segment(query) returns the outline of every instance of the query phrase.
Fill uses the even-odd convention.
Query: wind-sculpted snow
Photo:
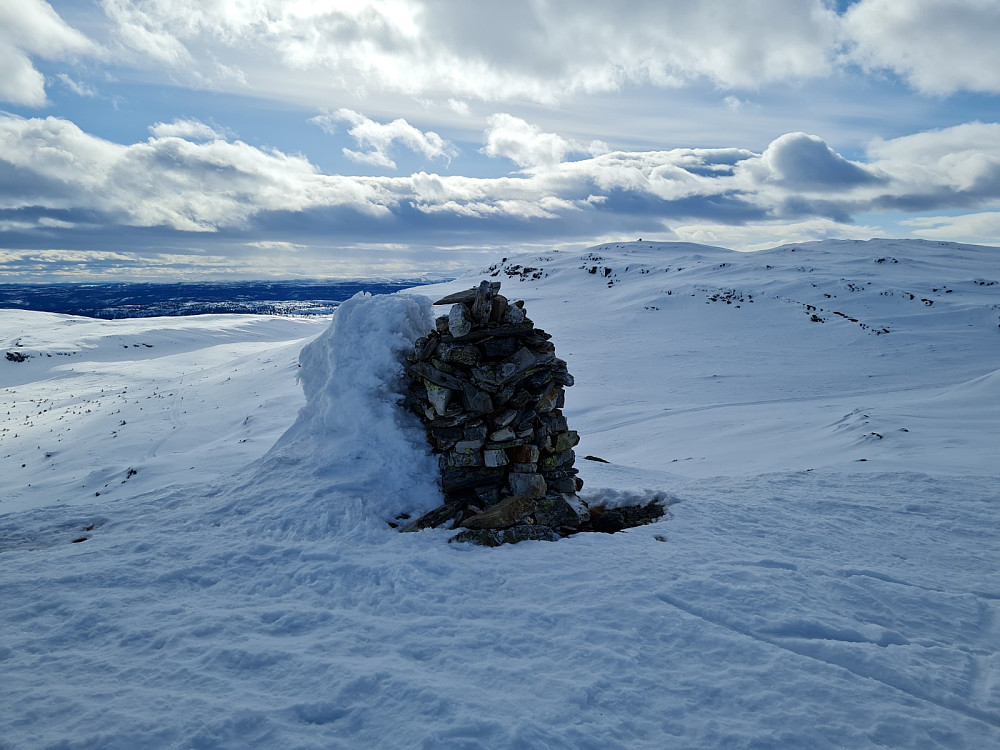
[[[631,243],[491,264],[511,299],[524,298],[534,321],[549,331],[577,380],[564,409],[581,439],[579,466],[592,504],[657,494],[670,500],[670,518],[614,535],[590,534],[492,549],[447,544],[449,529],[397,534],[385,521],[436,504],[435,468],[412,421],[399,408],[399,353],[428,323],[427,300],[402,296],[351,299],[331,324],[244,317],[114,323],[0,312],[0,342],[32,356],[22,362],[0,361],[0,458],[0,749],[17,748],[650,748],[987,748],[1000,746],[1000,502],[996,447],[1000,442],[1000,329],[996,248],[875,241],[796,246],[750,255],[688,245]],[[470,286],[467,278],[418,290],[434,298]]]
[[[300,357],[300,378],[306,401],[296,420],[254,471],[256,487],[268,487],[275,495],[264,504],[270,517],[285,514],[278,519],[284,528],[309,529],[319,521],[327,531],[346,515],[360,523],[369,522],[384,532],[387,521],[401,514],[425,511],[441,503],[436,460],[432,459],[421,424],[401,404],[404,397],[403,358],[415,340],[433,325],[430,302],[426,297],[402,294],[377,296],[361,293],[342,303],[327,330],[303,348]],[[296,493],[307,501],[301,506],[294,498]],[[274,502],[275,497],[288,497],[290,501]]]

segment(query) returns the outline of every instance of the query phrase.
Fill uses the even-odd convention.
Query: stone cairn
[[[592,514],[576,493],[583,487],[574,464],[578,433],[569,429],[562,411],[565,387],[574,385],[565,361],[557,358],[549,335],[527,319],[522,300],[512,304],[499,292],[500,282],[483,281],[480,286],[439,299],[434,305],[451,305],[448,314],[437,317],[434,331],[416,341],[408,361],[409,389],[408,403],[425,424],[429,441],[439,459],[445,503],[404,528],[411,531],[448,524],[465,529],[452,539],[493,546],[530,539],[551,540],[585,529]]]

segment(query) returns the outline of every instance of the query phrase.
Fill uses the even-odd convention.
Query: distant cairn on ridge
[[[574,384],[565,361],[556,357],[552,337],[527,318],[522,300],[512,304],[499,292],[500,283],[483,280],[479,286],[441,298],[434,305],[452,305],[448,314],[436,318],[434,331],[416,341],[406,363],[409,380],[408,406],[418,414],[425,426],[431,447],[438,454],[445,503],[402,529],[416,530],[448,524],[464,530],[451,539],[491,546],[527,540],[552,540],[581,531],[616,531],[626,525],[638,525],[664,514],[661,506],[632,510],[632,523],[620,523],[622,513],[617,508],[602,525],[599,515],[603,509],[590,509],[576,493],[584,486],[574,465],[578,433],[569,429],[563,413],[564,388]]]

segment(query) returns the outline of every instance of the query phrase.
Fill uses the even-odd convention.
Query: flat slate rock
[[[473,303],[476,299],[478,288],[473,286],[472,288],[451,294],[444,297],[437,301],[432,303],[434,305],[442,305],[460,303]],[[500,288],[500,282],[491,282],[491,289],[495,294]]]

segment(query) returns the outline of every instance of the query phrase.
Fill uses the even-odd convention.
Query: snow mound
[[[400,405],[405,395],[403,358],[417,337],[426,333],[432,325],[431,304],[426,297],[400,294],[375,296],[362,292],[340,305],[329,328],[301,350],[300,379],[306,399],[295,423],[281,436],[252,472],[250,483],[233,489],[230,495],[264,500],[253,516],[265,522],[256,532],[281,531],[312,537],[330,533],[388,530],[386,522],[400,515],[426,511],[442,503],[437,468],[418,420]]]

